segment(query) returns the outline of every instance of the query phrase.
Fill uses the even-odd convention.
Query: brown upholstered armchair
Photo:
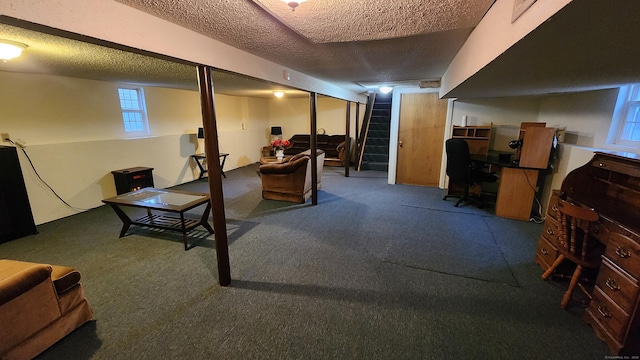
[[[30,359],[36,356],[92,318],[93,312],[83,292],[79,272],[70,267],[41,264],[4,259],[0,259],[0,359]]]
[[[271,163],[261,165],[259,169],[261,175],[262,185],[262,197],[265,199],[287,201],[298,203],[305,203],[311,196],[311,163],[310,150],[303,152],[286,159],[281,163]],[[321,177],[323,168],[325,153],[321,150],[317,150],[317,175],[318,189],[321,189]]]

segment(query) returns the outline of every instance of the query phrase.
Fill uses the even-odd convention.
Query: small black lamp
[[[271,135],[276,136],[281,136],[282,134],[282,128],[279,126],[275,126],[271,127]]]
[[[279,126],[274,126],[272,127],[271,128],[271,141],[276,140],[274,139],[278,138],[282,139],[282,128]]]
[[[511,149],[517,149],[521,147],[522,145],[522,140],[520,139],[516,139],[518,140],[511,140],[508,145]]]
[[[203,139],[205,138],[204,134],[204,130],[203,127],[199,127],[198,130],[198,136],[197,134],[198,139]]]

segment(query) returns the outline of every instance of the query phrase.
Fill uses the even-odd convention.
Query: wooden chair
[[[577,206],[561,198],[558,202],[556,211],[558,215],[559,224],[557,234],[556,245],[560,254],[553,264],[542,274],[542,279],[546,280],[565,259],[575,263],[576,267],[571,279],[569,286],[561,302],[561,308],[565,309],[571,300],[575,287],[578,286],[590,299],[590,293],[579,283],[583,268],[598,269],[601,263],[601,256],[604,251],[604,246],[595,238],[589,235],[591,224],[599,219],[599,215],[594,209]]]

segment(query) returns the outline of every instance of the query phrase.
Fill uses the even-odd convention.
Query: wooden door
[[[401,98],[399,122],[398,154],[396,172],[396,183],[403,184],[427,186],[438,186],[440,177],[440,170],[443,153],[442,152],[446,124],[447,100],[440,100],[437,93],[420,93],[416,94],[402,94]]]

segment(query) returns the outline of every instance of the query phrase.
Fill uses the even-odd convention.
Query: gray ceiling
[[[640,15],[640,0],[574,0],[552,17],[492,62],[447,95],[449,97],[490,97],[551,94],[609,88],[631,83],[640,83],[640,26],[638,22]]]
[[[335,83],[355,92],[364,92],[361,83],[400,82],[440,79],[464,41],[492,4],[494,0],[405,0],[399,2],[384,0],[308,0],[293,11],[279,0],[117,0],[122,3],[295,70]],[[640,14],[640,0],[576,0],[446,96],[451,97],[490,97],[543,94],[610,87],[629,82],[640,82],[640,35],[636,21]],[[0,71],[51,73],[58,75],[191,89],[197,88],[194,66],[125,51],[114,44],[107,44],[31,24],[26,25],[14,19],[0,17],[0,38],[29,43],[28,55],[19,62],[0,63]],[[216,91],[235,95],[270,96],[271,91],[282,86],[216,72]]]

